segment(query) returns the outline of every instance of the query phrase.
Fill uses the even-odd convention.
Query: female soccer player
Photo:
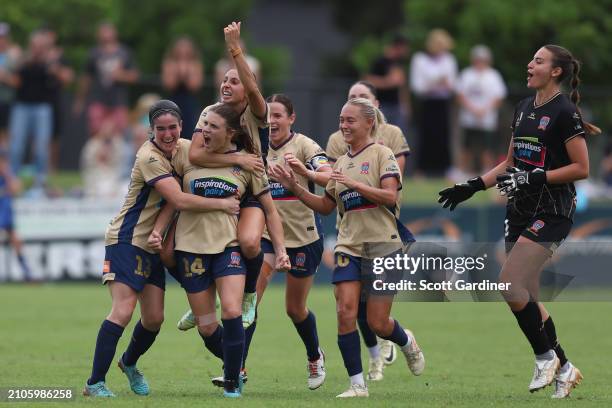
[[[393,152],[399,165],[400,171],[403,174],[407,157],[410,153],[410,148],[402,131],[399,127],[388,123],[383,123],[375,136],[375,141],[390,148]],[[348,100],[355,98],[364,98],[370,100],[379,109],[379,102],[377,98],[377,90],[370,82],[364,81],[358,81],[351,86],[348,93]],[[337,159],[348,151],[348,144],[344,141],[342,132],[339,130],[329,136],[326,148],[326,152],[330,161],[334,163]]]
[[[367,325],[365,303],[362,298],[359,305],[358,325],[370,356],[370,360],[367,378],[372,381],[379,381],[383,379],[383,371],[384,365],[390,365],[395,361],[397,354],[394,344],[390,341],[384,340],[379,341],[374,333]],[[376,142],[388,147],[394,152],[402,176],[405,168],[406,158],[410,153],[410,149],[401,129],[394,125],[385,123],[380,126],[375,137]],[[369,100],[379,109],[379,103],[376,88],[368,81],[358,81],[351,86],[348,93],[348,100],[355,98],[364,98]],[[338,130],[329,137],[326,149],[330,162],[335,162],[339,157],[347,153],[349,147],[344,140],[342,132]],[[335,227],[339,227],[339,218]]]
[[[543,266],[570,231],[575,210],[576,194],[573,182],[588,177],[589,163],[585,135],[601,133],[597,127],[583,122],[577,105],[581,99],[578,92],[580,64],[566,48],[555,45],[546,45],[538,50],[527,66],[527,88],[535,89],[536,95],[520,101],[516,108],[512,125],[513,135],[506,160],[482,176],[441,191],[439,202],[452,210],[460,203],[468,199],[476,192],[490,187],[496,184],[501,193],[509,197],[505,221],[506,261],[501,270],[500,281],[511,284],[511,290],[503,294],[536,356],[536,366],[529,390],[533,392],[548,386],[554,381],[556,388],[552,398],[566,398],[583,377],[580,371],[569,362],[557,338],[555,326],[549,313],[537,299],[539,276]],[[561,93],[560,86],[566,78],[571,78],[571,94],[569,99]]]
[[[189,156],[191,162],[202,167],[225,167],[229,165],[237,165],[246,170],[264,172],[263,158],[266,154],[268,146],[268,114],[266,102],[259,89],[255,78],[248,65],[240,48],[240,22],[234,22],[224,28],[225,42],[237,68],[228,70],[220,87],[220,96],[221,102],[231,106],[235,112],[241,115],[241,121],[251,139],[255,154],[240,152],[229,154],[219,154],[212,152],[199,143],[192,143]],[[246,278],[243,317],[245,326],[249,326],[255,320],[256,285],[263,261],[263,255],[260,244],[265,222],[264,214],[259,201],[251,197],[243,201],[238,228],[239,241],[246,268]],[[178,323],[178,329],[185,330],[194,327],[193,314],[189,310]],[[214,105],[204,108],[193,135],[203,132],[202,127],[208,111]]]
[[[293,193],[272,179],[270,186],[272,197],[283,221],[286,245],[292,267],[286,275],[286,310],[306,348],[308,361],[308,388],[314,390],[321,386],[325,379],[324,355],[319,346],[315,315],[306,307],[306,300],[314,279],[314,275],[320,263],[323,249],[323,240],[319,215],[298,200]],[[270,112],[270,144],[267,156],[268,166],[286,165],[293,169],[299,182],[313,192],[316,184],[325,186],[329,180],[331,169],[324,151],[315,141],[291,129],[296,117],[291,100],[286,95],[276,94],[267,99]],[[270,268],[264,268],[257,285],[258,305],[267,286],[275,271]],[[274,253],[266,236],[263,247],[265,253],[264,264],[271,264]],[[247,330],[247,336],[244,361],[256,326],[256,320]]]
[[[368,99],[356,98],[348,101],[342,109],[340,116],[340,128],[349,147],[348,153],[338,158],[324,196],[315,195],[299,183],[295,173],[280,166],[271,166],[268,173],[313,210],[325,214],[331,213],[337,205],[342,216],[335,250],[336,264],[333,274],[338,324],[338,344],[351,381],[351,387],[337,397],[368,397],[368,390],[364,381],[361,363],[359,337],[356,325],[359,301],[362,287],[361,270],[363,242],[401,243],[396,216],[398,209],[398,191],[401,187],[401,175],[394,155],[390,149],[374,142],[373,135],[384,120],[382,113]],[[402,328],[398,322],[389,317],[393,300],[388,297],[373,301],[371,296],[367,301],[367,323],[378,336],[392,341],[400,346],[407,360],[410,370],[417,376],[424,370],[424,357],[412,333]]]
[[[84,395],[100,397],[111,397],[115,395],[105,385],[105,377],[115,353],[117,344],[125,326],[130,322],[137,300],[140,304],[141,318],[136,325],[127,349],[119,361],[119,366],[128,378],[132,391],[140,395],[148,395],[149,389],[146,380],[136,367],[136,363],[140,356],[145,353],[155,340],[163,321],[163,312],[165,281],[165,273],[159,257],[147,245],[147,240],[152,231],[156,218],[164,201],[181,210],[202,211],[216,210],[235,215],[239,210],[239,201],[233,196],[222,200],[206,198],[183,193],[173,176],[173,165],[178,152],[188,149],[188,141],[179,138],[181,130],[181,114],[177,104],[167,100],[161,100],[152,106],[149,112],[149,121],[154,136],[138,150],[132,171],[129,190],[124,204],[118,216],[113,219],[107,230],[105,239],[106,245],[102,281],[108,284],[112,300],[112,310],[100,327],[97,339],[91,376],[85,386]]]
[[[224,360],[224,396],[229,397],[241,397],[242,379],[239,374],[241,369],[245,338],[241,315],[245,276],[244,265],[238,244],[237,230],[238,220],[236,216],[219,211],[201,213],[190,211],[181,211],[176,225],[175,248],[178,278],[184,288],[206,346],[216,355]],[[187,151],[182,150],[176,161],[176,172],[183,177],[183,189],[193,194],[211,199],[224,199],[235,196],[246,198],[249,192],[260,202],[268,216],[275,211],[266,175],[250,172],[233,165],[222,168],[203,168],[189,163]],[[210,108],[203,123],[202,132],[196,136],[193,143],[204,143],[207,149],[217,154],[228,154],[236,152],[238,143],[252,153],[252,143],[240,126],[240,116],[228,104],[220,104]],[[272,244],[281,268],[288,266],[288,257],[285,250],[282,225],[278,217],[273,217],[270,226]],[[215,314],[215,286],[219,292],[223,329],[221,333]]]

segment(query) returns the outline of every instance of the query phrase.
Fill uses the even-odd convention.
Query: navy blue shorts
[[[198,293],[206,290],[213,284],[216,279],[226,276],[235,275],[246,275],[246,270],[239,246],[237,246],[225,248],[223,252],[216,254],[197,254],[180,251],[175,251],[175,256],[177,263],[175,278],[178,278],[179,282],[187,293]]]
[[[252,195],[248,195],[242,200],[240,204],[240,208],[245,208],[254,207],[259,208],[263,210],[263,206],[259,200],[254,196]]]
[[[332,283],[336,284],[337,283],[347,281],[362,281],[361,270],[362,258],[346,254],[341,252],[334,253],[335,262],[334,260],[335,265],[332,276]]]
[[[105,246],[105,257],[102,278],[104,284],[110,281],[114,281],[124,283],[137,292],[141,292],[146,284],[151,284],[165,290],[165,271],[158,254],[152,254],[140,248],[130,244],[120,243],[112,245]]]
[[[292,268],[288,272],[293,276],[299,278],[303,278],[311,276],[315,274],[321,261],[324,245],[322,236],[318,240],[312,243],[301,247],[293,248],[285,248],[290,259]],[[271,242],[264,238],[261,241],[261,245],[263,253],[275,253]]]

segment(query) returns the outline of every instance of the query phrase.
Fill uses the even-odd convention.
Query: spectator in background
[[[427,52],[419,52],[415,54],[411,62],[410,77],[411,88],[417,97],[420,104],[420,112],[418,120],[419,130],[417,168],[429,176],[441,176],[447,171],[450,165],[451,149],[450,132],[450,111],[457,74],[457,64],[454,56],[449,52],[453,47],[453,41],[449,34],[443,29],[434,29],[428,35],[425,46]]]
[[[110,23],[103,23],[98,27],[97,38],[97,46],[90,50],[84,74],[79,81],[74,108],[75,114],[80,114],[84,109],[87,96],[90,102],[87,112],[88,124],[90,135],[95,135],[100,131],[102,123],[108,119],[114,121],[117,125],[117,131],[121,133],[127,129],[128,123],[128,86],[136,82],[140,76],[130,50],[119,42],[117,31],[114,25]]]
[[[74,79],[74,71],[68,64],[65,58],[63,49],[57,45],[57,33],[52,29],[48,27],[40,31],[46,36],[48,43],[48,59],[52,64],[56,64],[61,71],[61,75],[57,76],[51,84],[53,119],[53,127],[51,139],[50,160],[50,167],[52,171],[56,169],[59,163],[60,139],[63,129],[64,118],[65,114],[62,101],[64,88],[70,84]]]
[[[14,96],[14,89],[16,85],[16,79],[13,74],[21,54],[21,49],[17,46],[12,44],[10,37],[10,26],[4,22],[0,22],[0,149],[6,147],[7,139],[7,129],[9,121],[10,111]]]
[[[81,171],[84,188],[84,196],[87,198],[110,198],[122,196],[125,192],[122,188],[122,159],[125,145],[119,129],[116,123],[111,119],[107,119],[101,124],[100,131],[86,142],[81,154]]]
[[[235,67],[233,59],[229,53],[229,51],[227,51],[225,56],[218,61],[215,66],[215,89],[219,89],[227,71]],[[257,82],[261,85],[262,79],[262,75],[260,67],[260,62],[254,56],[247,54],[246,47],[243,41],[240,39],[240,47],[247,63],[251,71],[255,76]]]
[[[188,37],[179,37],[167,52],[162,63],[161,76],[162,74],[162,85],[167,98],[175,102],[181,109],[183,116],[183,123],[181,137],[191,139],[200,111],[201,107],[196,94],[201,90],[204,79],[204,68],[201,57],[192,40]]]
[[[383,55],[376,59],[371,66],[370,71],[366,76],[366,80],[376,88],[381,111],[384,113],[388,123],[398,126],[405,134],[409,108],[409,100],[407,86],[407,82],[404,67],[409,54],[409,42],[403,35],[396,35],[392,40],[384,49]]]
[[[15,73],[16,91],[15,102],[11,110],[9,127],[10,133],[10,154],[11,166],[14,173],[18,174],[22,164],[25,149],[28,144],[28,137],[31,133],[34,137],[33,148],[33,154],[35,161],[35,170],[33,187],[27,194],[36,197],[44,194],[44,188],[46,184],[49,157],[48,150],[53,127],[52,105],[54,94],[53,84],[63,79],[67,75],[63,66],[59,64],[51,52],[47,35],[42,31],[35,31],[30,35],[29,46]]]
[[[496,155],[500,153],[501,146],[507,145],[507,140],[501,140],[498,132],[498,112],[501,104],[507,93],[506,87],[502,78],[498,71],[492,67],[492,54],[488,47],[480,44],[471,49],[471,66],[462,71],[457,82],[457,95],[460,108],[459,113],[459,123],[462,130],[463,143],[460,161],[460,169],[469,174],[476,173],[480,174],[483,170],[495,167]]]
[[[12,204],[13,197],[18,193],[21,187],[18,179],[13,174],[10,168],[8,160],[8,152],[0,147],[0,242],[5,240],[4,236],[8,237],[8,241],[14,250],[16,254],[24,276],[24,280],[28,281],[32,280],[32,275],[30,270],[23,255],[22,244],[15,231]]]

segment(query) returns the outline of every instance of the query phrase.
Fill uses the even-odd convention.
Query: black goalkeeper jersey
[[[565,144],[575,137],[584,137],[585,133],[581,116],[576,107],[566,96],[559,93],[542,105],[535,106],[535,96],[523,100],[517,105],[512,126],[513,132],[512,144],[515,167],[529,171],[538,168],[545,170],[553,170],[571,164]],[[540,186],[530,186],[517,192],[508,202],[509,209],[525,215],[534,215],[540,213],[546,213],[566,217],[572,220],[575,211],[576,197],[575,188],[573,182],[563,184],[547,184]]]

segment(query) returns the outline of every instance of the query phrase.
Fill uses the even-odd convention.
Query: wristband
[[[529,181],[529,184],[536,185],[541,185],[546,184],[547,179],[546,175],[546,171],[542,171],[538,170],[539,171],[532,171],[530,172],[528,177]]]
[[[486,190],[486,186],[482,178],[480,177],[477,177],[470,179],[466,182],[477,191],[481,191]]]

